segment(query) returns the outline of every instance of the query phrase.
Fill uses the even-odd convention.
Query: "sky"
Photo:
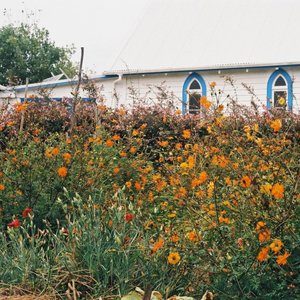
[[[148,5],[151,0],[0,0],[0,26],[6,25],[10,23],[21,23],[19,22],[32,23],[37,22],[40,27],[44,27],[49,30],[51,40],[55,42],[57,46],[63,46],[75,44],[76,52],[73,56],[73,61],[79,63],[80,57],[80,47],[84,47],[85,52],[84,59],[84,70],[99,74],[106,70],[109,70],[117,57],[126,44],[127,41],[136,29],[144,14]]]

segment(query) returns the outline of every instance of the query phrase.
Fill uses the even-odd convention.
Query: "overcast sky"
[[[74,44],[77,50],[74,56],[74,61],[79,61],[80,57],[80,48],[82,45],[85,49],[84,70],[92,70],[96,73],[102,73],[102,71],[110,69],[115,59],[119,54],[122,49],[142,18],[146,8],[150,0],[0,0],[1,15],[0,16],[0,27],[9,23],[24,22],[31,23],[36,21],[41,27],[45,27],[49,30],[51,39],[56,42],[57,46],[62,46]]]

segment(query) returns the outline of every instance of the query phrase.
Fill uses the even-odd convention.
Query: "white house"
[[[110,69],[92,78],[98,86],[103,85],[103,93],[108,105],[113,106],[132,104],[132,88],[138,91],[141,98],[154,86],[158,86],[163,82],[169,91],[172,91],[177,106],[185,113],[196,113],[199,109],[198,100],[200,95],[210,97],[210,82],[216,82],[216,89],[222,92],[220,101],[224,104],[232,98],[242,105],[250,105],[251,101],[262,107],[282,107],[299,114],[300,108],[300,0],[294,0],[151,0],[142,21],[130,37]],[[76,80],[58,80],[29,85],[29,93],[36,93],[39,88],[52,88],[51,96],[55,99],[71,96],[72,87],[76,84]],[[17,99],[24,98],[25,86],[20,86],[15,89]],[[82,97],[88,97],[83,92]]]

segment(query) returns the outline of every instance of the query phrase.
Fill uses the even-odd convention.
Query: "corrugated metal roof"
[[[300,61],[300,0],[295,0],[151,0],[143,19],[130,38],[113,65],[105,74],[151,72],[151,70],[161,71],[166,70],[190,70],[207,68],[232,67],[241,65],[246,66],[286,64],[292,64]]]

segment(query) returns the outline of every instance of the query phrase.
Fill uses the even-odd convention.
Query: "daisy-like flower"
[[[178,263],[180,263],[178,262],[182,259],[181,258],[178,252],[171,252],[168,257],[168,263],[174,265]]]

